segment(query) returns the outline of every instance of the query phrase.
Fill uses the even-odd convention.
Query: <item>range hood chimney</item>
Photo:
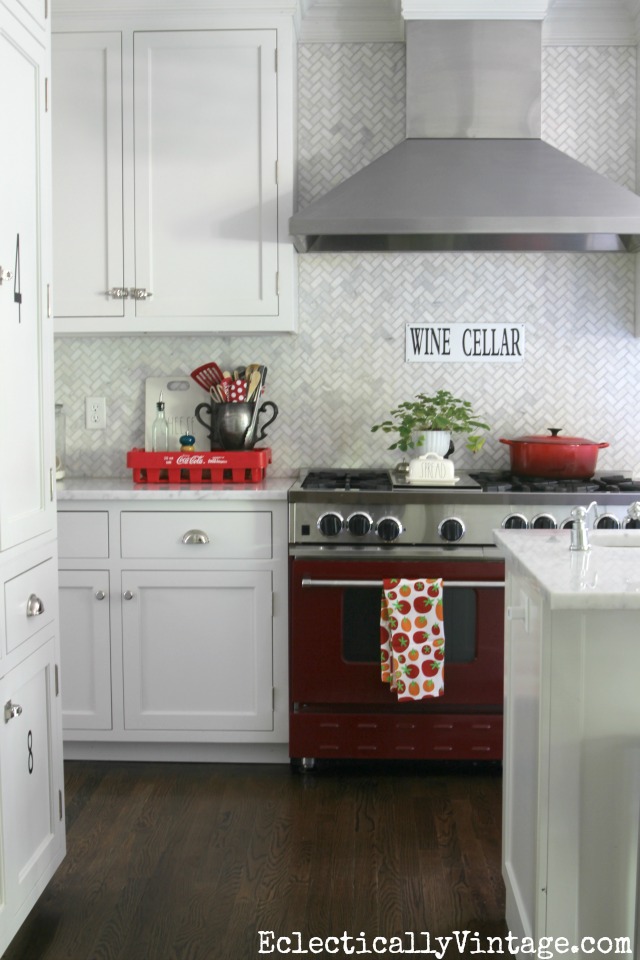
[[[299,252],[348,251],[637,251],[640,238],[640,197],[540,140],[542,20],[416,20],[406,22],[407,83],[406,140],[290,218],[289,229]]]

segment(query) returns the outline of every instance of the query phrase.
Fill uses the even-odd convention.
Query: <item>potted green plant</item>
[[[399,449],[403,451],[420,447],[422,452],[436,452],[443,456],[448,452],[452,433],[462,433],[467,435],[466,447],[473,452],[479,451],[487,439],[476,432],[490,429],[487,424],[479,420],[472,410],[470,402],[456,398],[447,390],[439,390],[432,398],[421,392],[411,401],[403,402],[389,412],[392,418],[375,425],[371,428],[372,432],[398,433],[398,439],[390,445],[388,449]],[[430,434],[439,434],[432,438]]]

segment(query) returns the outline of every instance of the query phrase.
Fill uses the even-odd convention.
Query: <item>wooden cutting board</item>
[[[170,450],[180,450],[179,437],[187,432],[196,437],[196,450],[210,450],[210,442],[207,431],[195,418],[194,412],[199,403],[211,401],[209,394],[189,377],[157,377],[145,379],[145,451],[151,451],[151,428],[157,414],[156,405],[162,392],[165,409],[165,415],[169,426]],[[207,412],[203,410],[204,420],[208,419]]]

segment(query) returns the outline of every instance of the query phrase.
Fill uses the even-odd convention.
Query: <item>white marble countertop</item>
[[[216,500],[216,501],[245,499],[256,500],[286,500],[288,490],[296,478],[285,477],[281,478],[268,478],[256,484],[246,483],[200,484],[134,483],[131,478],[66,478],[56,483],[57,502],[72,501],[105,500],[171,500],[175,501]]]
[[[640,610],[640,547],[611,547],[592,544],[588,552],[570,551],[570,530],[553,531],[540,529],[521,531],[510,530],[494,531],[495,540],[506,556],[507,562],[514,561],[536,580],[549,599],[552,608],[590,609],[633,608]]]

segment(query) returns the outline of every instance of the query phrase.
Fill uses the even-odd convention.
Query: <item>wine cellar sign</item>
[[[482,323],[426,324],[411,323],[406,325],[406,362],[519,362],[524,359],[525,347],[525,324],[486,324]]]

